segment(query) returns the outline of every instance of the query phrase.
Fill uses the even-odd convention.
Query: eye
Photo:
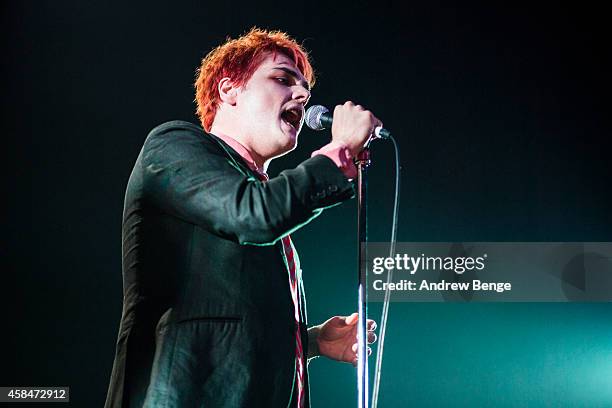
[[[275,79],[280,83],[284,84],[288,84],[289,82],[289,80],[285,77],[276,77]]]

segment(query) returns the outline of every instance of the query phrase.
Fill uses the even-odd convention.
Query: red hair
[[[219,104],[218,83],[223,77],[229,77],[238,86],[244,85],[249,79],[268,53],[280,52],[292,59],[298,69],[311,86],[314,85],[315,79],[314,72],[309,60],[307,51],[286,33],[279,31],[271,31],[259,29],[255,27],[238,39],[227,39],[225,43],[212,50],[202,61],[201,65],[197,71],[197,79],[195,80],[197,112],[204,130],[210,131]]]

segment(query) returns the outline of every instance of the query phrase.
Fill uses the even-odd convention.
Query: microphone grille
[[[327,108],[321,105],[314,105],[307,109],[305,116],[305,122],[308,127],[314,130],[320,130],[325,129],[321,122],[321,115],[330,112]]]

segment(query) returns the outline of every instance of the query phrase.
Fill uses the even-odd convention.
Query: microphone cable
[[[390,257],[395,258],[395,249],[397,238],[398,216],[400,197],[400,168],[399,149],[396,141],[388,130],[379,127],[374,130],[378,139],[390,140],[393,144],[395,155],[395,191],[391,238],[390,243]],[[379,338],[377,350],[377,357],[375,367],[374,383],[371,408],[377,408],[380,385],[380,380],[386,330],[390,300],[391,293],[387,283],[385,293],[380,321]],[[321,105],[313,105],[305,112],[305,122],[308,127],[314,130],[321,130],[327,127],[331,127],[333,118],[330,114],[327,108]],[[392,282],[392,270],[389,270],[387,280],[388,284]]]
[[[393,269],[388,271],[387,282],[380,321],[379,338],[377,349],[377,354],[375,366],[371,408],[377,408],[380,385],[381,372],[387,323],[391,292],[389,289],[389,284],[392,280]],[[395,192],[393,213],[391,237],[390,242],[390,257],[395,258],[395,249],[397,238],[398,218],[398,214],[400,198],[400,170],[399,149],[395,140],[392,135],[388,135],[393,144],[395,153]]]

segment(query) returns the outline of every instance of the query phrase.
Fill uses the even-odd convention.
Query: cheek
[[[272,98],[266,97],[266,95],[258,95],[260,96],[251,98],[247,101],[245,105],[246,109],[246,113],[249,117],[250,120],[258,122],[268,122],[273,119],[277,116],[273,103]]]
[[[257,126],[270,123],[271,117],[271,112],[269,109],[265,109],[262,104],[255,104],[249,106],[247,116],[248,114],[248,120],[252,125]]]

